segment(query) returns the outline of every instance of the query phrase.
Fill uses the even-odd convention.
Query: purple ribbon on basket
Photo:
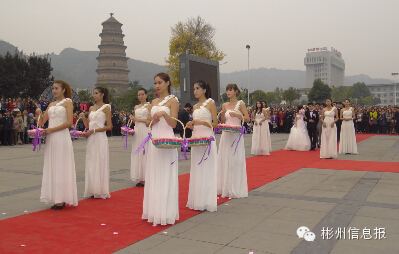
[[[77,132],[74,125],[73,127],[72,125],[72,132],[74,133],[74,137],[72,141],[74,141],[78,136]]]
[[[219,128],[214,128],[214,135],[221,132]]]
[[[185,157],[186,161],[187,159],[187,151],[186,153],[188,146],[188,141],[185,137],[183,140],[182,150],[183,148],[183,154],[178,158],[181,159],[183,157]]]
[[[238,140],[236,146],[235,151],[233,155],[235,155],[237,148],[241,138],[244,133],[246,134],[247,132],[246,128],[244,127],[246,126],[242,126],[242,128],[239,135],[234,141],[231,146],[232,148],[234,144],[238,137]]]
[[[39,133],[40,135],[39,131],[40,132],[43,134],[44,133],[40,131],[39,130],[36,126],[32,125],[31,124],[31,128],[36,129],[35,137],[33,143],[33,151],[37,150],[36,149],[37,144],[39,144],[39,148],[37,152],[39,152],[41,148],[41,138],[39,138]]]
[[[145,143],[149,141],[150,138],[151,140],[152,135],[150,131],[148,134],[148,135],[139,146],[135,152],[133,153],[136,154],[142,147],[143,151],[143,155],[145,155]]]
[[[171,163],[172,166],[176,161],[177,160],[183,158],[181,157],[185,157],[186,161],[187,159],[187,151],[186,153],[188,146],[188,140],[185,138],[183,138],[183,143],[182,147],[183,151],[183,154],[176,159],[176,160]]]
[[[201,161],[197,164],[199,165],[201,164],[203,160],[206,160],[207,160],[210,154],[211,148],[211,142],[216,140],[214,138],[213,136],[210,136],[210,140],[209,144],[206,149],[203,155]],[[206,154],[206,151],[208,151],[208,156],[204,159],[205,154]]]
[[[124,149],[127,150],[128,134],[128,133],[130,130],[134,130],[133,129],[126,126],[122,126],[122,128],[125,127],[126,129],[126,131],[121,133],[122,135],[122,142],[125,137],[125,140]]]

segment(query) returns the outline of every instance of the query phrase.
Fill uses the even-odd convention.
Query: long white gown
[[[348,121],[343,120],[342,122],[341,129],[340,137],[339,150],[339,154],[348,154],[346,153],[354,154],[358,154],[357,147],[355,131],[354,124],[352,120]],[[351,120],[353,116],[352,113],[352,108],[350,108],[350,109],[343,112],[343,118],[351,118]]]
[[[334,120],[335,114],[335,110],[334,112],[335,107],[334,107],[329,111],[325,111],[324,116],[324,122],[326,123],[326,127],[322,127],[321,143],[320,154],[320,158],[333,158],[333,159],[337,158],[337,130],[336,125],[335,123],[333,128],[331,128],[331,124]]]
[[[108,139],[105,132],[97,132],[99,133],[94,133],[88,137],[86,148],[85,180],[85,188],[84,197],[94,196],[94,198],[100,198],[105,199],[111,197],[109,190],[109,180],[110,176],[109,161],[109,150]],[[107,107],[111,108],[109,104],[104,104],[102,107],[95,111],[91,111],[89,115],[89,130],[104,128],[106,120],[106,114],[102,111]]]
[[[287,141],[287,143],[284,149],[286,150],[305,151],[309,151],[311,147],[311,144],[307,129],[304,122],[303,117],[303,115],[297,113],[296,117],[297,121],[296,125],[295,125],[291,128],[289,137]]]
[[[74,156],[72,142],[70,136],[69,131],[66,127],[65,129],[52,133],[46,136],[46,147],[44,155],[44,161],[42,183],[40,201],[47,203],[65,203],[70,205],[77,206],[78,204],[76,180],[76,176]],[[49,128],[53,128],[59,126],[67,121],[67,109],[61,105],[67,100],[72,101],[69,99],[64,99],[55,105],[48,108]]]
[[[208,146],[194,146],[191,150],[191,161],[190,178],[188,198],[187,207],[196,210],[207,210],[211,212],[217,211],[217,151],[216,140],[211,143],[211,150],[208,157]],[[201,106],[193,112],[193,120],[197,119],[206,121],[212,124],[212,116],[210,111],[205,106],[213,99],[209,99]],[[207,136],[213,136],[212,128],[201,125],[196,125],[193,130],[192,137]],[[197,164],[201,162],[201,164]]]
[[[145,184],[144,191],[143,210],[142,219],[146,219],[156,225],[174,224],[179,218],[178,195],[178,154],[177,149],[170,149],[156,148],[151,142],[148,146],[147,165],[145,177],[146,182]],[[171,128],[163,117],[160,121],[152,126],[152,137],[156,138],[163,137],[173,137],[174,135],[172,127]],[[153,116],[156,112],[163,111],[170,115],[170,109],[164,105],[169,99],[175,97],[172,95],[166,97],[158,106],[153,106],[151,110],[151,116]]]
[[[134,153],[138,148],[143,141],[147,136],[149,131],[148,128],[144,122],[140,122],[136,121],[134,128],[135,132],[133,136],[132,146],[131,161],[131,177],[132,181],[145,181],[146,162],[147,158],[148,146],[148,142],[144,145],[146,153],[143,155],[142,147],[135,155]],[[135,110],[135,117],[138,119],[147,119],[149,112],[147,107],[149,103],[145,103],[143,106]]]
[[[259,114],[255,114],[255,121],[259,124],[257,125],[254,124],[253,129],[252,141],[251,154],[256,155],[270,155],[271,148],[271,143],[269,126],[268,121],[264,121],[261,126],[260,124],[259,126],[260,121],[264,119],[265,117],[263,113],[262,112]]]
[[[218,187],[217,193],[223,197],[236,198],[241,198],[248,197],[248,191],[247,178],[245,154],[244,136],[242,136],[237,148],[235,155],[234,154],[238,140],[239,133],[227,132],[223,132],[220,140],[218,152]],[[235,117],[231,117],[230,114],[231,110],[227,110],[225,114],[226,119],[225,124],[234,125],[241,125],[241,119]],[[235,110],[239,110],[240,100],[235,107]],[[234,146],[232,145],[235,140]]]

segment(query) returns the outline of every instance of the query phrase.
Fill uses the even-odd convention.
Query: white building
[[[379,105],[382,106],[396,105],[399,104],[399,83],[392,83],[390,84],[375,84],[367,85],[370,89],[370,91],[372,95],[372,97],[375,97],[380,98],[381,102]]]
[[[320,78],[322,82],[331,86],[339,87],[344,85],[345,68],[345,64],[342,58],[342,54],[332,47],[330,52],[326,47],[323,48],[316,48],[308,49],[308,53],[304,59],[304,65],[306,66],[307,84],[307,88],[312,88],[314,80],[318,79]]]

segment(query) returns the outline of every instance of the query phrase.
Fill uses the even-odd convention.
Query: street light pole
[[[248,45],[246,45],[246,47],[248,50],[248,91],[247,89],[248,97],[248,105],[247,105],[248,107],[250,102],[249,99],[249,52],[250,46]]]
[[[396,93],[397,89],[396,91],[396,82],[393,84],[395,84],[394,87],[394,104],[396,107],[396,102],[397,98]],[[392,73],[392,76],[396,76],[399,75],[399,73]]]

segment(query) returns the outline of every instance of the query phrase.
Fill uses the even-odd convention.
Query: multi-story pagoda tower
[[[98,34],[101,38],[101,43],[98,47],[100,50],[99,57],[97,57],[98,63],[98,68],[96,71],[98,75],[97,80],[97,84],[106,84],[110,90],[114,90],[116,94],[120,94],[127,90],[129,81],[128,76],[129,71],[128,69],[127,62],[128,58],[125,53],[126,47],[123,40],[124,35],[121,28],[122,24],[113,17],[113,13],[110,13],[111,17],[102,23],[103,28],[102,33]]]

